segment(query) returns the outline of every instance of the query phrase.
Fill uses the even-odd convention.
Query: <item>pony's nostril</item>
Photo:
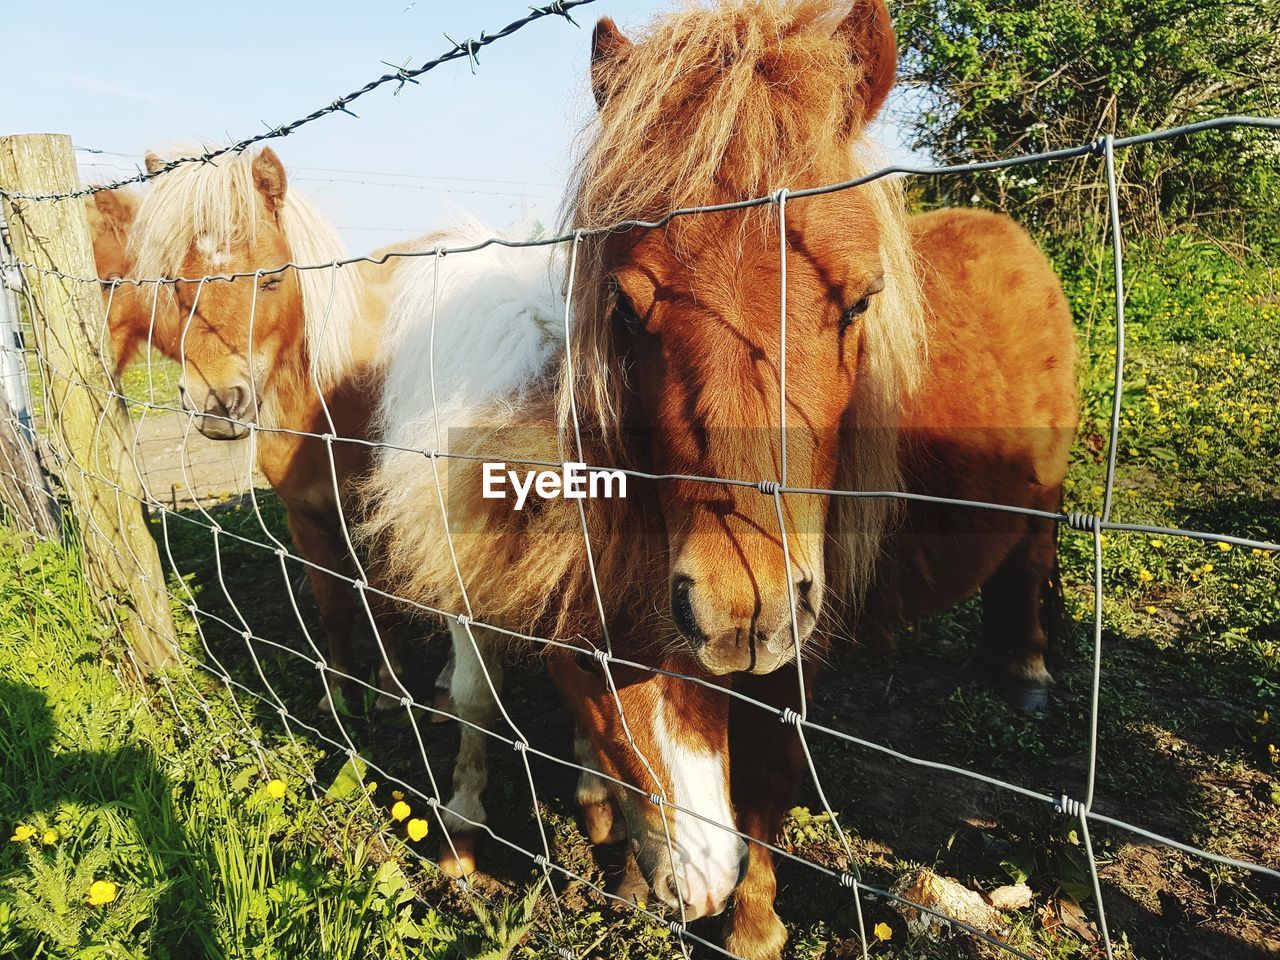
[[[662,902],[672,907],[680,905],[680,897],[674,874],[665,872],[662,876],[658,877],[653,886],[654,895]]]
[[[672,582],[671,605],[672,618],[678,630],[696,647],[702,646],[706,641],[706,637],[699,628],[694,614],[691,596],[693,580],[685,575],[677,575]]]
[[[800,595],[803,599],[808,599],[813,585],[813,580],[810,578],[805,578],[797,581],[797,588]]]

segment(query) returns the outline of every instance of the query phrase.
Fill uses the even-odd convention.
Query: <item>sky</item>
[[[0,61],[0,89],[23,92],[6,99],[0,114],[0,133],[51,132],[71,134],[86,184],[134,174],[146,148],[203,139],[221,145],[301,117],[389,71],[388,65],[418,65],[450,49],[452,42],[495,30],[526,15],[533,0],[402,0],[182,3],[48,1],[10,5],[5,14],[6,54]],[[392,84],[368,94],[350,107],[358,116],[328,115],[271,144],[291,172],[290,189],[305,190],[337,227],[353,254],[444,227],[464,213],[520,233],[533,223],[554,224],[575,141],[593,114],[587,67],[592,24],[610,14],[624,30],[642,25],[672,5],[670,0],[599,0],[572,12],[579,29],[557,17],[547,17],[481,50],[475,71],[464,58],[437,68],[396,93]],[[881,131],[892,157],[906,157],[894,127]]]

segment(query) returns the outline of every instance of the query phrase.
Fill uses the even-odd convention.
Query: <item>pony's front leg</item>
[[[583,769],[580,774],[576,792],[576,800],[582,812],[590,841],[597,845],[617,843],[626,838],[625,826],[617,815],[605,781],[591,770],[598,769],[596,755],[588,737],[580,724],[575,724],[574,745],[575,760]]]
[[[365,597],[369,601],[373,639],[378,654],[377,681],[379,690],[374,709],[385,711],[400,709],[402,697],[407,693],[402,680],[404,674],[401,661],[402,638],[406,625],[407,613],[396,601],[385,595],[388,591],[384,589],[366,591]],[[377,572],[371,571],[370,575],[375,585],[381,584]]]
[[[454,770],[453,794],[442,817],[449,836],[441,841],[440,867],[449,876],[466,876],[475,870],[476,833],[487,820],[481,797],[487,783],[487,735],[498,712],[495,694],[501,695],[503,672],[500,656],[502,639],[498,635],[474,626],[469,630],[455,622],[450,625],[454,664],[451,680],[451,693],[460,722],[459,751]]]
[[[803,757],[797,730],[761,708],[734,698],[730,707],[731,791],[739,829],[752,839],[775,844],[794,789],[801,776]],[[788,934],[774,908],[777,887],[772,852],[758,843],[748,842],[748,866],[734,894],[733,910],[725,929],[725,949],[747,960],[779,960]],[[798,685],[793,666],[784,666],[770,675],[735,675],[734,688],[753,698],[775,706],[798,709]]]
[[[446,662],[437,677],[434,685],[433,700],[433,712],[431,716],[431,722],[436,724],[448,722],[452,718],[449,714],[456,714],[456,706],[451,691],[455,666],[455,654],[451,644]]]
[[[348,695],[355,694],[354,685],[346,678],[356,676],[351,639],[351,631],[356,602],[351,584],[331,575],[327,571],[354,578],[356,571],[340,534],[326,525],[319,523],[303,510],[288,509],[288,526],[299,555],[308,562],[307,577],[325,629],[329,667],[340,676],[341,685]],[[321,710],[332,712],[334,707],[327,692],[322,697],[319,705]]]

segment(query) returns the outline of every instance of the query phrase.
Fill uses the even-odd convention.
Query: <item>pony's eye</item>
[[[865,313],[869,306],[871,297],[867,296],[849,306],[842,312],[839,327],[840,334],[843,334],[853,323],[857,317]]]
[[[614,294],[614,317],[624,324],[628,330],[634,331],[640,329],[642,325],[630,300],[620,289],[615,287]]]
[[[865,290],[862,297],[854,303],[846,307],[842,312],[839,324],[839,332],[842,336],[856,319],[867,311],[872,297],[884,289],[884,283],[882,275],[872,282]]]
[[[260,286],[260,289],[265,292],[269,292],[277,290],[279,287],[281,282],[279,278],[270,278],[263,281]]]

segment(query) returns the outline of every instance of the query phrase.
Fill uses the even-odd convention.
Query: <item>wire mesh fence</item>
[[[660,217],[536,238],[442,234],[375,256],[263,264],[196,276],[101,277],[57,260],[41,247],[5,244],[4,438],[0,468],[9,520],[47,537],[74,530],[91,557],[111,554],[140,588],[150,587],[195,627],[194,642],[184,642],[119,588],[108,615],[152,635],[151,656],[133,664],[152,697],[178,709],[173,684],[203,694],[202,674],[224,690],[264,771],[307,754],[301,743],[319,744],[426,806],[446,864],[464,889],[476,834],[541,873],[552,909],[534,936],[556,956],[580,956],[564,894],[571,884],[649,918],[675,935],[675,948],[738,955],[695,926],[684,895],[701,867],[680,844],[676,829],[717,833],[780,858],[846,892],[861,956],[876,948],[863,903],[898,904],[1015,957],[1034,956],[1001,932],[862,878],[858,845],[835,811],[818,744],[852,747],[919,771],[1010,794],[1072,822],[1079,831],[1102,949],[1112,958],[1122,931],[1110,924],[1091,828],[1103,827],[1255,878],[1263,898],[1280,870],[1152,829],[1139,809],[1098,809],[1100,691],[1104,667],[1104,535],[1110,532],[1201,540],[1275,554],[1280,544],[1235,532],[1133,523],[1112,519],[1125,383],[1125,260],[1114,151],[1134,144],[1234,127],[1280,129],[1274,118],[1224,117],[1184,127],[962,167],[891,166],[854,180],[681,210]],[[889,490],[813,488],[788,484],[787,219],[789,206],[806,198],[853,190],[890,175],[937,176],[1059,161],[1096,155],[1109,199],[1115,305],[1115,362],[1101,513],[1065,512]],[[1079,792],[1051,791],[897,747],[815,718],[809,710],[813,655],[802,642],[786,503],[803,498],[887,499],[964,511],[996,511],[1050,522],[1091,542],[1092,642]],[[585,475],[609,473],[662,490],[677,482],[756,491],[771,500],[787,574],[792,663],[781,668],[795,689],[791,707],[715,678],[646,660],[617,638],[586,506],[576,503],[578,545],[585,556],[595,628],[537,636],[473,609],[454,539],[478,534],[450,520],[450,465],[492,460],[546,470],[580,463]],[[586,463],[572,336],[581,245],[592,236],[661,229],[674,219],[771,207],[779,239],[778,400],[779,471],[775,477],[728,477],[646,472],[624,464]],[[432,398],[427,447],[393,442],[370,414],[352,428],[351,396],[310,363],[295,371],[300,399],[268,407],[260,384],[245,401],[193,401],[188,385],[171,391],[159,365],[175,361],[187,381],[208,359],[192,355],[215,298],[236,281],[250,293],[236,305],[247,337],[242,350],[250,383],[291,362],[271,349],[275,284],[298,284],[312,350],[333,327],[352,322],[341,311],[342,287],[362,269],[364,283],[383,283],[417,263],[415,308],[428,334],[426,354],[408,357]],[[474,257],[479,278],[495,268],[494,247],[544,272],[536,329],[546,341],[544,364],[563,363],[568,430],[555,459],[531,457],[521,450],[464,451],[443,398],[458,375],[436,321],[453,265]],[[778,836],[762,836],[687,800],[658,761],[651,718],[628,717],[619,691],[638,675],[713,694],[725,709],[754,711],[795,732],[805,776],[834,835],[835,856],[818,861]],[[614,892],[560,855],[548,819],[548,786],[567,775],[580,776],[579,795],[599,798],[601,786],[658,810],[662,846],[676,870],[669,909]],[[355,479],[371,465],[396,456],[415,458],[416,470],[430,476],[434,500],[416,507],[438,514],[462,604],[448,610],[399,591],[384,577],[377,544],[359,543],[363,512]],[[529,707],[503,695],[504,656],[512,647],[555,655],[602,684],[619,720],[618,733],[644,776],[615,775],[586,749],[564,750],[563,736],[527,735]],[[146,389],[122,387],[109,354],[109,324],[127,294],[147,323]],[[422,681],[427,654],[395,639],[410,616],[421,632],[447,625],[453,645],[453,706]],[[347,108],[355,93],[300,121],[197,157],[169,159],[135,180],[161,180],[186,167],[197,172],[309,120]],[[54,206],[130,182],[99,187],[3,191],[12,232],[35,206]],[[503,809],[491,822],[479,804],[488,745],[510,749]],[[464,43],[421,69],[388,74],[365,87],[409,82],[436,63],[465,56],[525,23],[578,6],[572,1],[546,6],[499,34]],[[366,700],[398,723],[398,754],[388,759],[370,738],[359,700]],[[51,349],[51,313],[88,314],[79,335],[82,352]],[[192,458],[190,438],[203,434],[236,441],[241,456]],[[456,761],[429,732],[432,719],[457,722],[462,740]],[[381,820],[373,792],[362,790],[336,800],[343,810]],[[362,672],[346,638],[355,630],[369,633],[372,668]],[[318,801],[328,780],[313,767],[293,770]],[[271,722],[295,751],[283,754],[265,745],[261,728]],[[299,692],[323,692],[323,710],[307,711]],[[150,535],[129,535],[130,522],[146,516]],[[444,666],[439,638],[430,645],[432,668]],[[166,422],[179,436],[157,437],[154,422]]]

